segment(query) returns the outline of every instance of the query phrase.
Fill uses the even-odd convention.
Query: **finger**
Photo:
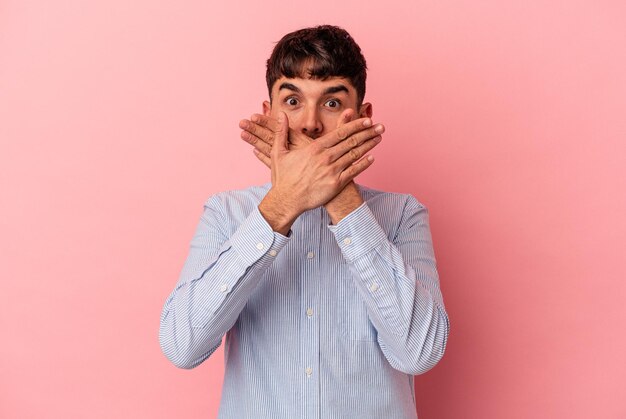
[[[271,158],[267,156],[257,149],[253,149],[253,151],[256,157],[269,168],[271,168]]]
[[[361,145],[357,147],[353,148],[349,150],[334,162],[333,165],[340,171],[342,171],[359,160],[366,154],[380,143],[382,139],[380,136],[366,141]]]
[[[266,155],[270,155],[271,150],[272,146],[246,131],[241,131],[241,138],[245,141],[252,145],[257,149],[258,149]]]
[[[250,119],[253,122],[274,132],[278,129],[279,125],[277,119],[269,116],[258,114],[253,114]]]
[[[317,140],[320,145],[327,148],[333,146],[358,132],[368,129],[372,126],[372,122],[370,118],[360,118],[345,124],[330,132]]]
[[[352,165],[351,165],[340,174],[339,180],[342,187],[346,185],[358,175],[368,168],[372,164],[374,160],[373,156],[369,155]]]
[[[340,142],[334,146],[327,149],[330,154],[330,161],[335,161],[345,154],[358,147],[367,141],[379,137],[384,131],[384,126],[377,124],[376,126],[360,131],[350,136],[346,139]]]
[[[239,127],[243,130],[249,133],[263,141],[271,145],[272,145],[274,136],[274,132],[266,128],[251,121],[245,119],[240,121]]]

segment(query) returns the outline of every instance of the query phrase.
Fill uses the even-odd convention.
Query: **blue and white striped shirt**
[[[358,186],[365,203],[333,226],[323,206],[306,212],[293,223],[289,237],[274,232],[258,210],[258,205],[271,185],[217,194],[207,201],[177,285],[166,301],[162,312],[159,337],[163,353],[179,368],[194,368],[216,351],[225,335],[225,373],[219,417],[231,419],[262,418],[273,419],[416,418],[413,376],[431,369],[443,356],[449,331],[449,323],[440,291],[426,208],[410,195],[386,193]]]

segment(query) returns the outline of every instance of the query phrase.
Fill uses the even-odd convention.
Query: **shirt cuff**
[[[345,217],[336,225],[329,225],[328,228],[334,234],[338,244],[344,256],[348,262],[352,262],[362,256],[370,252],[388,240],[386,234],[378,222],[369,208],[366,202],[365,202]]]
[[[290,238],[276,232],[275,233],[256,207],[233,235],[230,240],[232,247],[238,254],[243,267],[249,267],[266,254],[271,257],[275,257],[285,245],[289,242]]]

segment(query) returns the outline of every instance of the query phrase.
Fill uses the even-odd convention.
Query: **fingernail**
[[[243,129],[247,128],[247,121],[245,120],[241,120],[239,124],[239,127]]]
[[[374,157],[371,155],[367,157],[367,160],[371,162],[375,161],[374,160]]]
[[[374,140],[377,144],[378,143],[382,141],[382,137],[380,136],[378,136],[374,138]]]
[[[258,115],[255,114],[251,116],[251,120],[254,122],[258,122],[259,120],[259,119]]]
[[[378,133],[379,133],[379,134],[384,132],[384,126],[379,124],[375,127],[374,131]]]
[[[369,118],[364,121],[363,122],[363,126],[368,127],[372,125],[372,123],[371,118],[370,120]]]

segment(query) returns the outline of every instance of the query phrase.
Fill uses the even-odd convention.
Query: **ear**
[[[270,116],[271,109],[271,105],[269,101],[264,101],[262,105],[263,110],[263,114],[266,116]]]
[[[362,117],[366,117],[371,118],[373,114],[373,109],[371,103],[363,103],[360,108],[359,111],[359,117],[364,118]]]

